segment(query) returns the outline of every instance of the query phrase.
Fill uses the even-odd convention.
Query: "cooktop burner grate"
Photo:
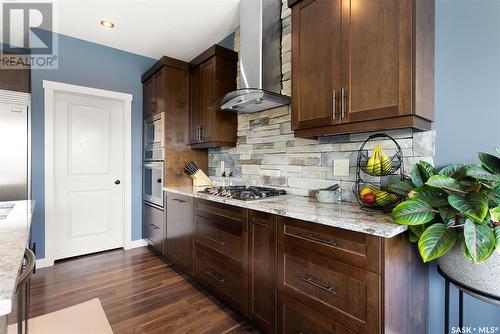
[[[201,192],[205,193],[219,196],[228,198],[232,198],[246,201],[263,199],[267,198],[286,194],[285,190],[278,189],[266,187],[250,186],[232,186],[228,187],[217,187],[207,188]]]

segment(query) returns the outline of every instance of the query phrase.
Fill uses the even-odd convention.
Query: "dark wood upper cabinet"
[[[153,81],[154,79],[154,84],[153,105],[153,114],[165,112],[165,70],[160,70],[154,74]]]
[[[0,69],[0,90],[6,90],[15,91],[27,93],[31,93],[31,72],[29,67],[24,68],[16,69]]]
[[[192,180],[183,170],[185,164],[194,160],[198,166],[207,173],[208,166],[208,152],[190,149],[190,117],[189,107],[190,99],[190,76],[188,63],[172,58],[164,56],[142,75],[143,89],[143,115],[145,119],[157,113],[163,112],[165,117],[164,128],[165,139],[164,178],[164,185],[172,187],[177,186],[192,185]]]
[[[144,82],[143,85],[143,118],[146,119],[150,117],[155,113],[153,113],[154,95],[154,78],[150,78]]]
[[[292,119],[296,137],[305,137],[380,130],[394,128],[410,127],[428,130],[433,119],[434,109],[434,0],[289,0],[292,12]]]
[[[233,51],[217,45],[214,45],[190,62],[191,92],[190,135],[191,148],[203,148],[223,146],[235,146],[237,135],[237,117],[236,113],[222,111],[220,108],[221,100],[225,94],[236,89],[237,53]]]
[[[276,220],[277,216],[267,213],[249,210],[248,215],[248,244],[249,248],[248,253],[248,288],[249,296],[248,317],[267,333],[274,333],[276,329],[277,293],[276,280],[276,261],[277,241],[276,236],[277,224]]]
[[[293,26],[294,32],[292,42],[293,57],[292,62],[293,69],[292,74],[293,89],[292,118],[293,125],[295,129],[307,128],[331,125],[339,122],[338,114],[338,106],[336,97],[340,94],[339,89],[341,81],[341,64],[340,60],[341,52],[341,0],[310,0],[299,3],[292,13]]]

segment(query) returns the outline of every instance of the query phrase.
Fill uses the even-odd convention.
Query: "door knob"
[[[157,178],[157,183],[162,183],[162,179],[160,177],[158,180]]]
[[[114,183],[117,185],[119,185],[121,183],[119,179],[117,179],[117,181],[116,179]]]

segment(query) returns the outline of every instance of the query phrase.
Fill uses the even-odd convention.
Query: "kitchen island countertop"
[[[400,225],[393,223],[390,214],[385,213],[362,210],[359,205],[346,202],[341,202],[330,204],[320,203],[314,198],[291,195],[282,195],[266,199],[247,201],[222,197],[199,192],[195,188],[188,186],[181,187],[165,187],[164,191],[227,204],[259,211],[330,226],[377,236],[385,238],[391,238],[407,230],[406,226]]]
[[[30,232],[32,214],[34,207],[34,201],[24,200],[26,201],[0,202],[0,211],[1,215],[0,224],[0,317],[10,313],[12,308],[12,302],[15,292],[17,279],[29,238]]]

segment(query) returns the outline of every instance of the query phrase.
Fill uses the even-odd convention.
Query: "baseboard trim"
[[[134,240],[127,243],[124,247],[125,250],[130,250],[130,249],[142,247],[147,246],[147,244],[146,240],[142,239],[137,239],[139,240]]]
[[[45,258],[41,258],[36,260],[36,268],[39,269],[52,266],[55,264],[53,262],[49,263]]]
[[[130,249],[142,247],[147,246],[147,241],[143,239],[137,239],[139,240],[134,240],[126,243],[126,244],[123,248],[126,250],[130,250]],[[54,261],[49,261],[45,258],[41,258],[36,260],[36,268],[39,269],[47,267],[50,267],[54,265]]]

